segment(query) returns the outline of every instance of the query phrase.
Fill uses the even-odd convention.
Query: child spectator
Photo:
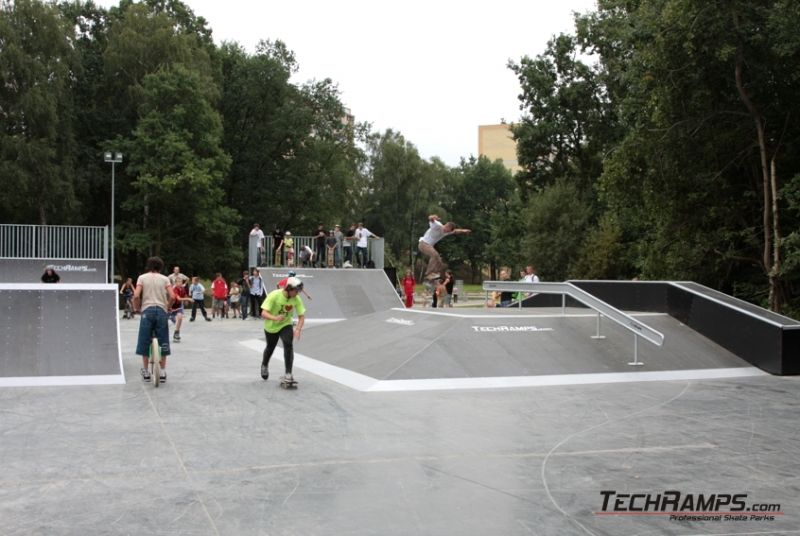
[[[208,316],[204,306],[204,297],[205,289],[203,285],[199,282],[199,278],[196,276],[192,276],[192,283],[189,290],[193,301],[192,308],[192,314],[189,322],[195,321],[196,311],[199,308],[205,320],[210,322],[211,320]]]
[[[401,282],[405,299],[405,307],[409,308],[413,307],[414,299],[414,293],[416,282],[412,274],[410,269],[405,271],[405,276]]]
[[[441,308],[445,307],[445,299],[447,292],[445,284],[446,278],[441,276],[435,289],[436,300],[437,304],[436,307]]]
[[[124,301],[124,312],[123,319],[133,319],[134,315],[133,298],[135,288],[132,281],[132,278],[127,278],[120,291],[120,293],[123,297]]]
[[[234,280],[230,286],[229,296],[233,318],[241,317],[240,307],[241,293],[241,288]]]
[[[284,234],[283,245],[286,256],[286,265],[290,267],[294,265],[294,256],[295,250],[294,250],[292,233],[287,230]]]
[[[228,286],[226,282],[219,272],[217,272],[214,280],[211,285],[212,289],[212,318],[216,317],[223,318],[227,313],[226,309],[228,292]]]
[[[182,325],[182,321],[185,315],[184,302],[190,302],[193,300],[188,297],[188,292],[184,283],[187,278],[181,274],[184,279],[178,278],[177,283],[173,288],[175,299],[172,303],[169,314],[169,320],[175,324],[175,328],[173,337],[173,341],[178,342],[181,340],[180,331]]]

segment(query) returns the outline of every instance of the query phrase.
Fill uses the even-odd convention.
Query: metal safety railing
[[[371,262],[370,266],[380,269],[384,268],[384,239],[369,238],[366,254],[360,257],[354,241],[351,243],[346,241],[334,248],[334,265],[341,268],[345,262],[349,262],[352,267],[360,267]],[[260,249],[258,237],[251,235],[248,241],[248,256],[249,266],[287,266],[287,248],[281,248],[276,252],[274,246],[274,241],[272,237],[268,236],[264,238]],[[308,246],[311,250],[315,251],[315,238],[311,236],[292,236],[294,253],[293,266],[300,266],[299,253],[304,246]],[[322,259],[314,258],[314,265],[327,266],[327,259],[323,257]],[[327,247],[322,254],[327,256]]]
[[[58,259],[81,260],[106,260],[108,248],[108,228],[93,226],[66,226],[44,225],[0,224],[0,258],[19,259]]]
[[[546,294],[562,294],[562,315],[566,314],[566,297],[567,295],[597,312],[596,334],[592,338],[600,339],[605,338],[601,333],[601,318],[606,317],[634,334],[634,360],[628,364],[632,366],[640,366],[644,364],[638,360],[638,341],[640,337],[657,346],[662,346],[664,339],[663,334],[583,290],[570,283],[536,283],[501,281],[488,281],[483,283],[483,289],[487,291],[535,293]]]

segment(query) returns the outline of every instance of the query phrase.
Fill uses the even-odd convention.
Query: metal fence
[[[108,248],[108,228],[92,226],[67,226],[0,224],[0,258],[21,259],[57,259],[80,260],[106,260]]]
[[[365,259],[360,259],[354,241],[341,244],[335,249],[334,265],[341,268],[347,260],[354,267],[360,267],[362,263],[378,269],[384,269],[384,239],[369,238]],[[249,266],[286,266],[286,251],[282,247],[276,259],[274,252],[272,236],[264,237],[263,248],[263,254],[259,254],[258,238],[250,235],[248,253]],[[314,250],[314,236],[294,236],[294,266],[301,266],[298,256],[301,248],[307,246]],[[314,265],[327,266],[327,258],[319,259],[314,258]]]

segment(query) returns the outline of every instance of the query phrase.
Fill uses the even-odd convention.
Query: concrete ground
[[[259,378],[260,353],[239,342],[264,337],[259,320],[229,320],[187,323],[168,363],[169,381],[158,389],[139,380],[140,360],[132,354],[139,321],[120,320],[126,386],[3,388],[0,397],[0,535],[133,534],[188,535],[451,535],[476,534],[599,535],[800,534],[799,378],[763,376],[752,378],[469,390],[373,393],[357,391],[301,370],[294,371],[301,387],[296,391],[281,390],[275,379],[282,372],[281,359],[273,358],[270,381]],[[671,520],[664,512],[610,512],[602,497],[617,494],[746,494],[745,504],[780,504],[772,520],[739,519],[692,521]],[[332,340],[331,345],[358,344],[348,340]]]

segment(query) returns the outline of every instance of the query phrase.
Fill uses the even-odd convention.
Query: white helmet
[[[290,290],[297,290],[299,291],[303,289],[303,281],[296,277],[288,277],[285,287],[285,290],[289,291]]]

